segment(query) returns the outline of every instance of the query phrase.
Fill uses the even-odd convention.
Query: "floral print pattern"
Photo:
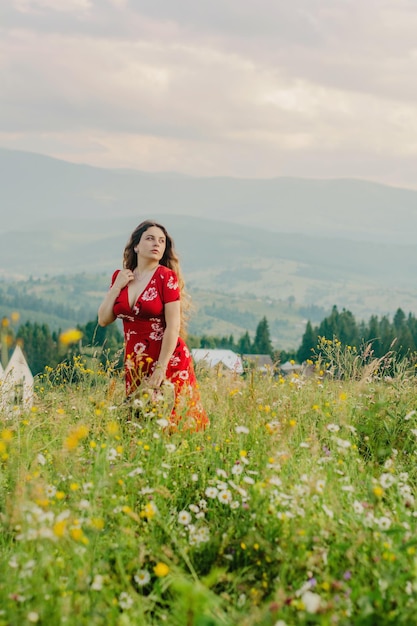
[[[180,300],[178,279],[175,272],[164,266],[158,266],[148,284],[131,307],[129,303],[128,286],[121,290],[114,304],[114,315],[123,321],[125,341],[125,372],[126,392],[128,396],[137,389],[144,377],[149,376],[152,372],[158,359],[165,328],[164,304]],[[175,404],[171,417],[171,422],[174,427],[196,430],[205,429],[209,423],[209,419],[202,406],[190,352],[183,339],[179,336],[176,347],[167,367],[166,376],[175,386]],[[119,270],[113,273],[112,283],[113,283]]]

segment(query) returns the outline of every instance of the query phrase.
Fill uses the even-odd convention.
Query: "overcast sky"
[[[354,177],[417,189],[417,0],[0,0],[0,146],[31,151],[103,167],[127,167],[151,171],[175,171],[193,175],[219,175],[245,177],[298,176],[320,178]]]

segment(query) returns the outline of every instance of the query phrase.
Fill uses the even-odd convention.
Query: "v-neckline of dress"
[[[147,289],[155,274],[160,265],[158,264],[149,278],[148,282],[147,282],[142,290],[135,299],[132,304],[130,304],[129,289],[129,285],[127,285],[127,295],[128,303],[130,310],[133,310],[139,299]]]

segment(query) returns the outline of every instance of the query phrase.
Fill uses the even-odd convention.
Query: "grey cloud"
[[[2,3],[0,18],[0,80],[2,85],[0,127],[4,133],[26,133],[32,147],[38,134],[40,145],[59,145],[59,132],[68,151],[68,134],[72,132],[78,137],[103,133],[110,151],[113,134],[148,136],[165,143],[167,163],[180,157],[177,168],[189,171],[198,164],[207,171],[224,168],[235,173],[293,173],[323,175],[343,171],[383,176],[390,170],[401,178],[393,158],[402,163],[404,176],[412,169],[417,132],[411,116],[417,94],[417,83],[413,81],[417,60],[414,43],[417,21],[412,2],[404,0],[256,0],[214,0],[205,3],[188,0],[132,0],[125,2],[95,0],[90,10],[64,12],[44,8],[24,13],[13,10],[13,3]],[[94,143],[90,158],[102,158],[100,142]],[[205,151],[205,155],[193,161],[190,150]],[[73,153],[87,151],[80,143]],[[407,149],[410,157],[398,155]],[[157,157],[149,155],[153,167]]]
[[[177,0],[173,2],[167,2],[163,0],[132,0],[129,5],[136,10],[155,19],[162,20],[167,19],[175,21],[187,30],[195,30],[201,33],[214,33],[216,37],[220,35],[232,36],[236,34],[240,37],[266,37],[279,38],[282,42],[291,39],[306,43],[317,42],[317,32],[314,24],[301,9],[317,5],[317,0],[290,3],[283,0],[251,0],[244,2],[237,0],[213,0],[209,2],[195,2],[191,0]]]
[[[246,39],[266,38],[277,43],[291,42],[306,45],[317,44],[321,38],[320,29],[317,28],[317,21],[311,18],[315,11],[315,7],[319,7],[323,0],[300,1],[289,3],[284,0],[248,0],[239,2],[238,0],[214,0],[210,2],[195,2],[191,0],[150,0],[132,0],[124,6],[118,6],[111,2],[96,0],[89,11],[78,11],[66,12],[39,7],[27,12],[18,11],[12,4],[2,10],[1,16],[3,26],[33,29],[43,32],[57,32],[63,34],[84,34],[126,37],[135,39],[139,34],[137,30],[142,18],[147,18],[155,23],[174,23],[186,37],[200,36],[213,38],[218,41],[224,38],[236,37]]]

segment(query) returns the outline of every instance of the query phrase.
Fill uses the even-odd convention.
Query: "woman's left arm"
[[[164,306],[164,310],[166,326],[163,337],[158,361],[152,374],[149,379],[150,386],[160,386],[166,377],[166,370],[170,359],[176,347],[178,340],[180,328],[180,321],[181,313],[179,300],[167,303]]]

